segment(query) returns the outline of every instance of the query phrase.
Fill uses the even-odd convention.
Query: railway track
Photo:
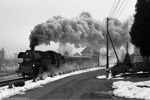
[[[18,81],[24,81],[32,79],[30,77],[26,77],[24,80],[22,77],[15,77],[17,78],[12,78],[4,80],[1,80],[0,83],[0,87],[7,85],[12,84]]]

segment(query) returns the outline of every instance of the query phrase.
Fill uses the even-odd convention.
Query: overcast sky
[[[89,12],[92,16],[94,18],[101,21],[108,16],[108,15],[115,0],[0,0],[0,48],[5,47],[3,48],[15,50],[24,49],[29,49],[29,38],[30,32],[34,27],[36,25],[46,21],[49,18],[57,15],[61,15],[62,16],[70,19],[71,18],[78,17],[81,12],[85,11]],[[121,20],[123,20],[134,14],[136,0],[129,0],[129,1],[123,12],[121,14],[119,18]],[[51,47],[55,48],[54,44]]]

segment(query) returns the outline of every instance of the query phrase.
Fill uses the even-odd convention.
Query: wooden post
[[[100,51],[99,49],[98,56],[98,67],[100,67]]]
[[[107,38],[106,43],[106,57],[107,55],[106,60],[106,78],[110,77],[109,76],[109,35],[108,31],[109,33],[108,28],[108,24],[109,18],[107,16],[107,31],[106,40]]]

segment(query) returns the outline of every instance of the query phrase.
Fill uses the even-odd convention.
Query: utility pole
[[[109,37],[108,24],[109,18],[107,16],[107,29],[106,42],[106,57],[107,55],[106,60],[106,78],[110,77],[109,76],[109,49],[108,51],[109,47]]]
[[[128,50],[129,46],[129,42],[127,40],[126,49],[127,54],[129,54]]]
[[[100,51],[99,49],[98,56],[98,65],[100,68]]]

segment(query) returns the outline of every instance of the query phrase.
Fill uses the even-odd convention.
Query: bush
[[[120,71],[119,63],[116,63],[111,69],[111,73],[113,77],[114,77],[121,72]]]
[[[111,73],[114,78],[118,73],[119,73],[118,68],[114,67],[111,69]]]
[[[114,77],[119,74],[131,73],[132,71],[133,66],[131,64],[130,66],[123,63],[116,63],[116,65],[114,65],[111,69],[112,76]]]
[[[25,85],[25,81],[23,80],[19,80],[21,81],[17,81],[13,82],[14,86],[16,87],[20,86],[24,86]]]

